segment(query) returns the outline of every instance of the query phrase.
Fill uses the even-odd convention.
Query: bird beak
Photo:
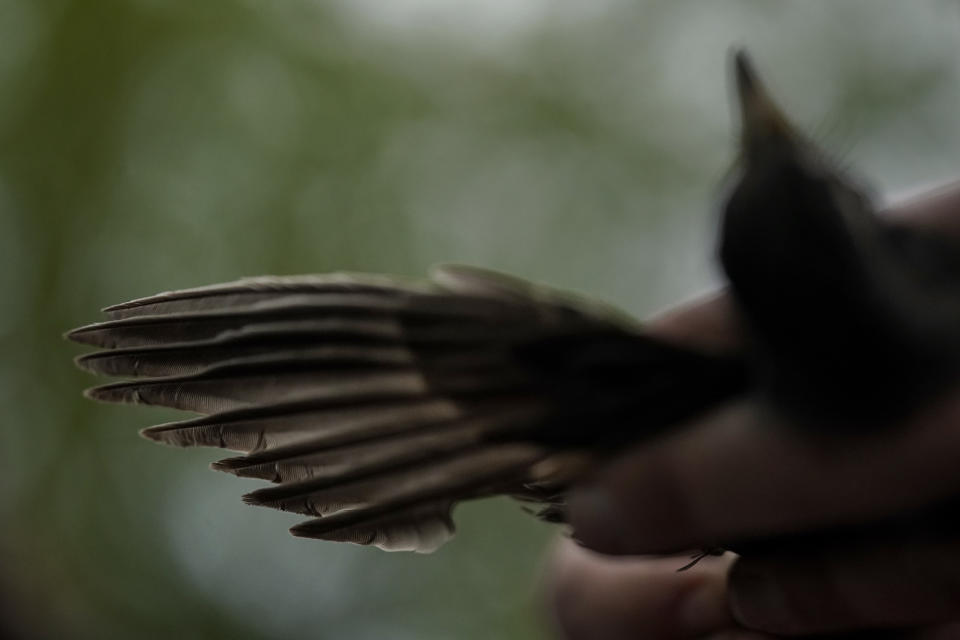
[[[796,138],[796,134],[778,105],[774,102],[760,80],[746,51],[741,49],[736,51],[734,58],[735,82],[741,118],[741,142],[744,156],[748,164],[759,161],[763,155],[772,149],[792,146]]]

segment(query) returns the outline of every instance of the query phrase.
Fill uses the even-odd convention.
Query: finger
[[[960,180],[955,180],[930,189],[926,189],[916,196],[905,200],[887,209],[884,213],[889,219],[901,221],[912,226],[928,228],[950,234],[960,236]]]
[[[743,400],[720,410],[706,420],[636,448],[607,464],[570,495],[570,518],[578,539],[591,548],[605,553],[626,554],[662,553],[695,547],[722,546],[723,542],[856,523],[908,510],[955,494],[960,488],[956,465],[960,450],[960,392],[920,415],[903,428],[849,439],[824,439],[776,423],[754,404]]]
[[[796,635],[832,633],[861,629],[899,629],[951,622],[960,615],[960,540],[933,540],[919,534],[894,541],[844,543],[825,549],[792,549],[774,554],[738,557],[730,573],[730,605],[736,619],[745,626],[775,634]],[[944,631],[942,627],[910,635],[922,637]]]
[[[714,353],[722,353],[736,351],[741,347],[742,339],[740,321],[736,314],[732,299],[725,288],[695,298],[658,314],[648,320],[647,325],[648,329],[659,337],[668,341]]]
[[[551,604],[556,621],[564,637],[573,640],[587,639],[648,638],[678,639],[694,638],[729,627],[733,622],[726,601],[726,576],[732,558],[707,558],[687,571],[678,572],[677,568],[686,563],[686,558],[614,559],[597,555],[564,540],[555,551],[548,577]]]

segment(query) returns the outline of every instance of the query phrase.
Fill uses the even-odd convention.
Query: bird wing
[[[69,331],[68,338],[101,349],[76,358],[81,369],[127,379],[88,390],[89,397],[102,401],[165,406],[199,413],[197,417],[143,429],[143,436],[168,445],[220,447],[242,453],[214,463],[214,469],[276,483],[243,497],[246,502],[316,517],[291,529],[295,535],[375,545],[385,549],[432,551],[454,533],[450,509],[460,500],[504,493],[546,504],[541,517],[561,520],[562,490],[591,454],[681,418],[693,405],[680,389],[695,386],[694,394],[721,397],[729,385],[729,362],[674,347],[645,336],[633,322],[609,308],[488,271],[463,267],[444,267],[428,282],[343,274],[257,278],[157,295],[106,308],[108,320]]]

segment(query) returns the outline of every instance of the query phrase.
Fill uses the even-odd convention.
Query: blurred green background
[[[0,618],[13,636],[71,638],[542,638],[550,634],[536,586],[554,532],[503,500],[463,506],[457,512],[460,536],[430,557],[293,539],[285,529],[299,518],[243,506],[238,497],[253,485],[206,470],[217,452],[165,450],[136,437],[137,428],[172,417],[164,412],[99,406],[81,399],[80,390],[94,382],[69,364],[80,350],[59,338],[66,328],[98,319],[98,307],[155,292],[260,274],[354,270],[420,274],[434,262],[457,261],[497,268],[601,297],[642,315],[712,284],[711,239],[718,189],[734,151],[724,64],[731,44],[747,44],[782,100],[814,137],[871,178],[881,196],[950,176],[960,167],[960,7],[955,1],[837,0],[832,2],[557,0],[115,0],[0,0],[0,403]]]

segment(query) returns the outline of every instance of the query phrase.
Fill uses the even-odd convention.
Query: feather
[[[520,465],[527,467],[546,455],[543,449],[531,445],[507,444],[477,448],[445,457],[421,459],[419,464],[382,469],[378,466],[371,469],[362,468],[334,479],[317,478],[265,488],[246,494],[243,498],[247,504],[262,506],[309,515],[322,516],[342,510],[367,506],[425,492],[433,493],[457,486],[467,478],[471,482],[486,476],[497,477],[506,470],[514,470]]]
[[[436,412],[427,413],[427,406],[416,407],[405,417],[401,411],[380,411],[365,424],[334,423],[328,422],[315,425],[314,434],[286,444],[274,445],[277,440],[276,431],[260,431],[256,441],[247,434],[247,442],[255,443],[249,455],[222,460],[213,464],[215,469],[231,472],[242,477],[257,477],[278,482],[309,480],[325,481],[336,478],[359,477],[374,471],[419,461],[427,461],[497,440],[510,431],[541,420],[546,410],[532,402],[493,400],[470,407],[451,403],[435,405]]]
[[[358,541],[391,521],[395,514],[412,513],[450,501],[493,494],[506,487],[522,483],[529,468],[546,455],[543,449],[520,444],[510,444],[479,451],[473,454],[445,461],[423,469],[419,474],[409,474],[393,486],[389,481],[361,484],[325,494],[318,492],[302,498],[301,505],[294,505],[292,501],[287,505],[301,507],[307,512],[329,511],[331,505],[323,500],[340,500],[352,498],[356,505],[321,518],[304,522],[291,528],[291,534],[301,537]]]
[[[78,366],[92,373],[113,376],[163,376],[193,373],[226,360],[265,354],[299,346],[370,344],[399,344],[404,335],[403,327],[393,319],[372,320],[326,318],[286,322],[265,322],[222,332],[211,338],[185,342],[174,342],[143,347],[116,348],[82,355],[75,360]]]
[[[427,285],[394,277],[345,273],[333,273],[321,275],[289,276],[264,276],[244,279],[232,282],[163,293],[107,307],[103,310],[112,320],[145,315],[154,315],[248,306],[282,296],[302,294],[347,293],[376,293],[386,295],[396,295],[406,292],[428,292],[432,289]]]
[[[359,403],[352,399],[339,397],[316,400],[263,405],[147,428],[141,434],[155,441],[175,446],[211,446],[246,452],[256,451],[261,453],[278,451],[281,456],[301,455],[330,447],[347,445],[363,439],[386,436],[420,426],[425,426],[459,417],[463,411],[450,399],[408,394],[382,394],[377,397],[369,396]],[[219,468],[227,469],[231,463],[224,462]]]
[[[100,401],[161,406],[207,414],[270,403],[342,397],[355,399],[387,393],[414,395],[426,393],[428,389],[423,376],[410,367],[397,367],[390,371],[371,369],[340,372],[311,368],[309,362],[300,362],[302,368],[294,368],[295,360],[283,362],[283,367],[263,363],[260,367],[251,363],[220,365],[192,375],[115,383],[89,389],[86,393],[91,398]]]
[[[453,363],[440,363],[432,370],[422,370],[407,356],[398,352],[367,362],[363,356],[338,358],[322,352],[307,352],[272,353],[269,357],[240,359],[211,367],[194,374],[113,383],[87,390],[88,397],[102,401],[162,406],[202,413],[210,413],[269,403],[331,398],[352,398],[357,400],[386,393],[416,395],[430,393],[453,393],[466,390],[494,390],[528,385],[523,372],[497,366],[496,354],[486,353],[473,354],[475,358],[466,357]]]
[[[640,326],[632,317],[613,306],[589,298],[490,270],[464,265],[446,264],[433,268],[430,279],[444,290],[462,295],[494,298],[523,306],[536,308],[541,316],[565,323],[581,318],[589,319],[594,329],[599,326],[614,327],[618,330],[640,330]]]
[[[140,347],[168,343],[210,339],[224,332],[259,323],[322,317],[376,319],[395,316],[411,324],[428,324],[455,318],[495,324],[510,320],[537,319],[535,309],[494,299],[438,293],[434,294],[410,293],[386,296],[369,293],[344,294],[338,293],[283,296],[266,300],[250,306],[208,310],[177,312],[154,315],[140,315],[88,325],[68,332],[67,338],[81,343],[104,348]]]
[[[400,509],[379,518],[372,518],[360,524],[343,526],[312,533],[291,529],[294,535],[332,541],[374,546],[386,551],[413,551],[419,553],[431,553],[448,541],[456,531],[451,515],[453,500],[443,500],[436,502]]]

